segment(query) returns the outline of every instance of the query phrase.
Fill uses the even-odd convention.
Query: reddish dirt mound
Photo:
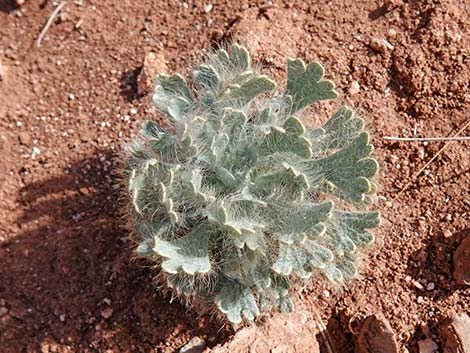
[[[140,261],[132,262],[124,224],[119,209],[115,158],[141,119],[159,119],[151,105],[150,97],[136,87],[146,53],[155,52],[169,72],[186,72],[200,58],[200,50],[232,35],[253,48],[255,56],[275,78],[284,78],[285,55],[323,62],[328,77],[336,82],[343,102],[355,107],[368,122],[382,167],[381,190],[378,202],[384,221],[376,245],[364,258],[359,278],[344,288],[330,288],[322,282],[313,284],[306,293],[327,325],[328,334],[336,352],[353,352],[354,342],[350,321],[360,323],[366,317],[380,310],[390,322],[399,345],[417,353],[417,341],[430,336],[442,348],[437,329],[452,312],[469,312],[470,289],[454,283],[452,254],[463,239],[470,234],[470,203],[468,199],[470,142],[451,142],[429,167],[400,192],[417,171],[444,146],[444,142],[422,143],[385,141],[383,136],[452,136],[468,122],[470,107],[470,5],[467,0],[433,1],[283,1],[270,6],[227,1],[187,2],[69,0],[52,24],[38,48],[35,41],[57,2],[38,0],[27,0],[19,9],[9,0],[0,2],[0,232],[0,344],[2,352],[175,352],[194,336],[202,337],[209,347],[230,343],[230,332],[189,311],[176,302],[169,303],[152,284],[152,268]],[[313,121],[323,121],[337,101],[307,112]],[[470,136],[470,128],[461,133]]]

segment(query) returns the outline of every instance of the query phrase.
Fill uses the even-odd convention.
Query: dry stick
[[[385,136],[384,138],[385,140],[398,141],[422,141],[426,142],[441,141],[465,141],[470,140],[470,136],[462,137],[433,137],[415,138],[411,137],[409,138],[405,137]]]
[[[308,297],[306,299],[310,304],[316,317],[316,321],[315,321],[319,329],[321,335],[325,344],[326,350],[327,348],[328,353],[336,353],[333,347],[330,335],[329,334],[327,328],[324,324],[319,314],[315,304],[311,299],[312,298]],[[305,298],[300,292],[299,295],[302,301]]]
[[[60,3],[51,14],[48,19],[46,23],[38,37],[36,41],[37,48],[38,47],[40,47],[42,39],[48,30],[52,23],[54,19],[65,5],[66,1],[64,1]]]
[[[413,175],[411,179],[410,179],[396,196],[395,198],[401,195],[416,178],[434,161],[449,145],[450,140],[449,142],[448,140],[443,147],[422,167],[418,172]],[[470,124],[470,120],[452,137],[453,138],[457,138]]]
[[[315,306],[313,306],[313,309],[315,314],[317,318],[317,325],[318,325],[320,329],[320,333],[322,336],[325,343],[325,346],[328,352],[329,353],[334,353],[332,344],[329,333],[328,334],[327,328],[322,321],[320,316]]]

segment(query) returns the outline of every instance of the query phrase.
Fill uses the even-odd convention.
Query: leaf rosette
[[[319,101],[337,97],[333,83],[325,79],[323,67],[317,63],[305,64],[301,59],[287,60],[287,89],[280,94],[275,82],[252,67],[250,57],[245,47],[235,44],[226,49],[219,49],[207,55],[206,61],[194,70],[191,88],[180,75],[157,77],[153,99],[157,108],[167,116],[171,126],[164,128],[151,121],[144,122],[139,136],[130,147],[125,169],[130,211],[140,254],[154,259],[169,288],[179,295],[189,298],[195,298],[224,315],[229,322],[236,324],[252,320],[261,313],[275,310],[290,311],[294,308],[289,296],[290,282],[295,278],[305,279],[321,273],[330,281],[340,283],[357,275],[356,262],[360,249],[375,241],[369,230],[379,225],[379,214],[364,209],[372,203],[376,188],[373,180],[379,166],[371,156],[373,149],[362,120],[350,108],[342,107],[320,128],[307,128],[301,120],[301,110]],[[334,199],[350,205],[347,210],[335,209]]]

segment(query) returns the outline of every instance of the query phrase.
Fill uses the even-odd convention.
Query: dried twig
[[[315,303],[313,301],[309,296],[305,297],[302,294],[300,290],[298,294],[303,302],[305,299],[310,305],[310,307],[315,315],[315,322],[323,339],[323,342],[325,347],[327,351],[327,353],[336,353],[333,347],[332,341],[328,331],[320,316]]]
[[[385,136],[384,138],[385,140],[398,141],[420,141],[424,142],[445,141],[465,141],[470,140],[470,136],[460,137],[426,137],[422,138],[416,137],[417,138],[411,137],[409,138],[405,137]]]
[[[312,308],[316,316],[317,321],[316,322],[320,329],[320,333],[323,339],[325,346],[326,350],[327,348],[328,353],[335,353],[334,350],[332,343],[331,338],[328,332],[327,328],[322,321],[322,320],[317,310],[315,305],[313,305]],[[309,302],[313,304],[311,301]]]
[[[40,47],[42,39],[48,30],[52,23],[54,19],[58,14],[67,2],[65,0],[59,4],[54,10],[49,17],[47,21],[37,39],[36,42],[37,47]]]
[[[396,197],[400,196],[423,171],[449,146],[449,141],[447,141],[443,147],[421,168],[412,177],[405,185],[396,196]],[[470,120],[451,138],[457,138],[470,124]]]

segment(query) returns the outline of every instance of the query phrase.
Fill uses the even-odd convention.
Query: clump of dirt
[[[470,285],[470,237],[466,237],[459,246],[455,252],[453,256],[454,270],[454,275],[453,273],[454,278],[459,285]]]
[[[395,334],[388,321],[382,313],[376,313],[367,318],[363,324],[356,341],[356,346],[355,353],[398,353],[399,349],[396,341]]]

